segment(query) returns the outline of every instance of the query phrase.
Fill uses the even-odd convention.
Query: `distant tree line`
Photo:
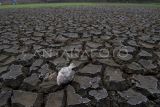
[[[145,3],[149,2],[148,3],[153,2],[157,3],[156,2],[160,3],[160,0],[16,0],[18,4],[19,3],[32,3],[36,2],[34,3],[48,2],[54,2],[52,3],[57,2],[117,2],[132,3]],[[0,0],[5,3],[9,3],[12,1],[10,0]]]
[[[135,3],[134,2],[138,3],[149,2],[159,2],[160,4],[160,0],[42,0],[45,2],[127,2],[125,3],[129,2],[133,3],[131,2]]]

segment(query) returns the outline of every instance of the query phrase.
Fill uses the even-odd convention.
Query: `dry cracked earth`
[[[42,9],[10,9],[0,10],[0,107],[160,107],[160,9],[154,9],[135,7],[137,8],[117,7],[83,7],[71,8]],[[62,67],[67,66],[70,62],[76,64],[76,74],[74,80],[65,86],[57,86],[56,77],[49,81],[43,80],[43,76],[47,73],[57,73]],[[120,51],[121,49],[126,51]]]

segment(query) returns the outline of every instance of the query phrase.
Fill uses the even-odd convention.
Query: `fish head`
[[[74,68],[77,66],[73,63],[70,63],[69,68],[73,69]]]

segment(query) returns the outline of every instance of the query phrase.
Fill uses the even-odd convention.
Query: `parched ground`
[[[160,107],[160,22],[160,9],[154,9],[135,7],[136,8],[128,7],[76,7],[67,8],[37,9],[4,9],[0,10],[0,107],[80,107]],[[46,81],[41,78],[49,72],[55,74],[63,67],[72,62],[78,67],[75,69],[76,73],[74,80],[66,86],[57,86],[56,80],[56,76],[50,81]]]

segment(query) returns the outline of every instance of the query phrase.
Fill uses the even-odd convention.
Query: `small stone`
[[[93,78],[92,78],[90,82],[91,86],[91,87],[95,89],[101,87],[99,85],[101,81],[101,78],[99,77],[95,77]]]
[[[3,86],[2,82],[0,82],[0,91]]]
[[[48,64],[44,64],[44,65],[40,67],[42,68],[38,70],[39,73],[44,76],[46,73],[52,72],[52,70],[50,69]]]
[[[127,103],[131,105],[136,105],[147,102],[148,101],[147,97],[140,93],[133,91],[135,90],[130,89],[129,90],[121,92],[118,92],[122,98],[123,97],[126,101],[127,99]]]
[[[28,39],[24,41],[24,42],[27,46],[30,42],[33,46],[34,41],[36,41],[41,40],[43,38],[41,37],[37,37],[39,36],[35,37],[31,37],[31,38],[32,40],[28,40],[30,39]],[[34,40],[33,43],[32,42],[33,39]]]
[[[126,50],[128,53],[132,53],[137,50],[133,47],[129,46],[125,46],[120,49],[126,49]]]
[[[156,93],[160,93],[160,89],[159,91],[157,83],[159,81],[155,78],[151,76],[146,76],[138,75],[134,75],[133,77],[136,81],[135,80],[136,84],[136,87],[142,88],[142,89],[146,90],[152,94]]]
[[[1,91],[0,94],[0,107],[9,107],[9,100],[11,96],[12,92],[10,91],[8,91],[4,90],[6,91]]]
[[[33,45],[33,49],[36,50],[40,50],[42,47],[43,46],[37,45]]]
[[[43,61],[42,59],[37,59],[32,65],[30,68],[30,71],[35,71],[36,70],[42,65]]]
[[[1,61],[7,58],[9,56],[4,55],[0,55],[0,61]]]
[[[122,71],[121,73],[120,69],[116,69],[111,67],[106,67],[106,69],[104,73],[104,80],[105,78],[106,80],[105,79],[106,83],[108,80],[106,78],[108,77],[109,78],[109,81],[120,82],[120,81],[124,81],[125,80],[122,76]]]
[[[160,59],[160,52],[155,52],[155,53]]]
[[[20,65],[11,65],[9,68],[9,72],[6,73],[1,76],[1,78],[2,78],[5,85],[8,86],[15,88],[19,86],[21,83],[23,79],[22,66]]]
[[[34,54],[29,54],[23,53],[25,54],[21,54],[17,56],[17,60],[23,61],[27,61],[31,60],[34,56]]]
[[[116,47],[120,46],[123,46],[123,43],[125,39],[123,38],[116,38],[112,40],[111,41],[111,42],[113,46],[118,46]]]
[[[40,107],[42,103],[42,97],[41,99],[42,96],[40,94],[29,92],[18,90],[14,90],[13,93],[13,95],[11,99],[12,103],[12,107],[23,107],[21,106],[26,107]]]
[[[151,55],[149,52],[142,50],[141,51],[138,55],[144,57],[152,57],[152,53]]]
[[[12,53],[16,54],[20,52],[18,50],[19,46],[18,45],[14,45],[10,48],[6,49],[4,49],[5,52]]]
[[[138,62],[146,69],[150,70],[151,69],[155,69],[157,66],[158,65],[154,65],[152,60],[140,59]]]
[[[78,33],[63,33],[62,35],[65,37],[70,38],[78,38]]]
[[[84,73],[95,74],[101,72],[102,66],[101,65],[97,65],[89,64],[87,65],[79,71],[81,72],[79,73]]]
[[[73,51],[78,51],[79,52],[80,50],[82,50],[82,45],[76,44],[75,45],[73,44],[73,45],[67,45],[67,46],[62,47],[62,49],[64,52],[73,52]],[[68,53],[68,54],[70,54]],[[67,54],[67,53],[66,53]]]
[[[9,48],[11,46],[9,45],[1,45],[0,50]]]
[[[100,31],[91,31],[91,35],[92,34],[96,36],[99,36],[103,33]]]
[[[76,94],[75,90],[70,84],[67,88],[67,105],[69,106],[73,106],[86,104],[90,102],[91,101],[87,98],[84,98],[82,97],[78,94]]]
[[[160,60],[158,60],[158,64],[160,67]]]
[[[146,48],[153,49],[155,46],[151,44],[143,42],[140,41],[139,44]]]
[[[107,90],[103,88],[102,90],[93,90],[89,91],[89,95],[92,96],[98,101],[107,97],[108,95],[107,91],[105,91]]]
[[[25,79],[24,80],[22,86],[24,88],[28,90],[33,90],[37,88],[38,83],[40,83],[40,81],[38,75],[34,73],[35,74],[33,74],[29,77]]]
[[[104,36],[99,37],[103,40],[108,40],[112,37],[111,36],[107,36],[109,35],[105,36],[107,35]]]
[[[82,61],[88,61],[88,55],[86,55],[84,54],[80,56],[79,60]]]
[[[35,31],[33,35],[39,37],[41,37],[45,35],[42,33],[36,32]]]
[[[148,40],[145,41],[145,42],[153,44],[157,41],[156,40],[150,39]]]
[[[74,60],[71,62],[74,63],[76,67],[79,67],[83,62],[84,61],[80,61]]]
[[[7,65],[13,62],[14,60],[15,62],[15,58],[16,57],[12,56],[8,58],[0,65]]]
[[[137,41],[131,40],[127,42],[129,43],[128,44],[132,46],[137,46],[139,45],[135,42]]]
[[[56,42],[65,42],[69,39],[61,35],[58,35],[55,39]]]
[[[121,34],[121,32],[117,30],[112,29],[114,30],[111,31],[115,34]]]
[[[152,38],[149,36],[144,35],[144,36],[139,37],[140,40],[146,41]]]
[[[3,66],[1,67],[0,68],[0,75],[6,71],[7,71],[8,67],[9,66]]]
[[[95,88],[99,88],[100,81],[101,81],[100,77],[96,77],[92,78],[85,76],[76,76],[74,79],[75,82],[79,84],[81,89],[93,88],[97,89]]]
[[[39,86],[39,92],[48,93],[51,91],[55,91],[57,88],[57,81],[56,80],[52,80],[50,81],[46,81],[42,82]]]
[[[132,70],[142,70],[143,68],[138,64],[139,63],[133,62],[132,63],[128,65],[128,68]]]
[[[152,37],[153,41],[159,41],[160,39],[158,35],[156,36],[154,36]]]
[[[62,57],[58,57],[60,58],[57,58],[53,61],[52,61],[54,65],[58,66],[56,65],[62,65],[67,61]]]
[[[106,59],[98,59],[99,62],[104,64],[112,66],[119,67],[120,65],[116,63],[113,59],[109,58],[104,58]]]
[[[119,69],[111,67],[107,67],[104,73],[104,75],[103,79],[104,85],[107,90],[125,90],[129,87],[130,87],[131,84],[126,81],[122,76],[122,74],[123,72]]]
[[[111,44],[110,44],[106,42],[105,43],[105,47],[110,48],[112,47]],[[108,50],[107,49],[107,51],[108,51]]]
[[[43,60],[41,59],[37,59],[32,65],[32,66],[37,67],[41,66],[41,65],[43,62]]]
[[[35,41],[31,40],[27,40],[23,42],[26,44],[24,45],[30,45],[35,43]]]
[[[92,35],[87,33],[83,33],[83,38],[87,38],[91,37]],[[87,39],[87,40],[88,40],[89,39]]]
[[[87,44],[86,45],[91,48],[96,49],[101,46],[103,46],[101,44],[93,42],[87,42]]]
[[[58,91],[54,93],[50,93],[48,97],[47,98],[47,102],[45,107],[53,107],[54,104],[54,107],[62,107],[64,100],[63,102],[64,98],[63,99],[64,95],[64,91],[62,90],[63,91]]]
[[[112,28],[108,26],[105,31],[105,34],[111,36],[112,36],[112,32],[108,31],[112,29]]]
[[[126,54],[122,55],[122,54],[118,56],[119,59],[124,61],[128,61],[132,59],[134,57],[130,54],[128,54],[124,55]]]

